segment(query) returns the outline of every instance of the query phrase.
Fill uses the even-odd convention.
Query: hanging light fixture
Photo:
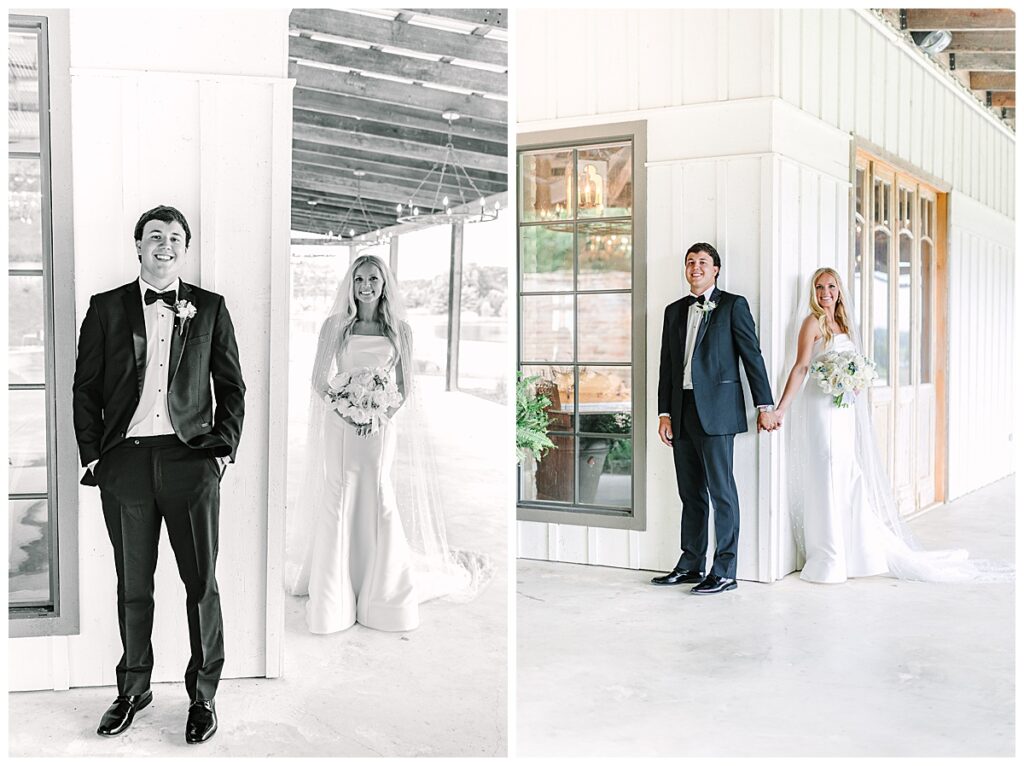
[[[356,198],[350,206],[341,222],[339,239],[344,243],[361,247],[369,247],[377,245],[390,243],[391,236],[380,232],[380,227],[374,225],[371,221],[363,199],[361,195],[361,180],[366,174],[365,170],[357,169],[352,171],[356,179]],[[362,233],[357,233],[357,227],[363,229]],[[329,236],[333,236],[333,232],[329,232]]]
[[[447,110],[440,115],[449,123],[444,158],[432,167],[410,197],[407,204],[398,204],[396,208],[398,221],[402,223],[416,222],[441,224],[458,222],[471,223],[490,221],[497,219],[500,205],[496,200],[489,208],[483,195],[476,186],[463,165],[456,157],[452,139],[452,123],[461,116],[457,111]],[[422,200],[430,197],[430,204],[418,204],[421,190],[425,190]],[[444,190],[446,177],[451,192]]]

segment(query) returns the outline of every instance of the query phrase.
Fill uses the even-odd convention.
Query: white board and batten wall
[[[748,297],[777,397],[793,357],[792,341],[809,274],[822,264],[848,271],[852,138],[900,159],[903,166],[954,191],[950,206],[950,269],[955,275],[957,260],[984,258],[986,279],[1011,282],[1013,193],[1013,135],[943,82],[941,74],[866,12],[847,10],[667,10],[521,11],[518,16],[518,133],[640,120],[647,120],[648,170],[647,251],[647,413],[637,413],[637,423],[655,429],[658,358],[664,306],[685,293],[679,262],[689,243],[713,241],[724,259],[719,286]],[[679,505],[670,452],[652,436],[646,456],[647,531],[633,531],[519,521],[518,552],[521,557],[656,570],[671,568],[677,558]],[[736,439],[735,465],[741,505],[739,577],[769,582],[793,570],[795,558],[785,507],[785,448],[779,436],[758,436],[752,430]],[[962,440],[965,453],[991,435],[982,425],[968,432],[964,408],[970,402],[979,424],[1008,403],[1009,389],[988,385],[996,405],[974,402],[984,367],[1010,359],[1008,332],[979,351],[978,366],[961,363],[959,340],[952,335],[950,397],[950,435]],[[1008,319],[975,309],[980,293],[964,284],[950,289],[951,325],[962,316],[982,327]],[[1009,466],[993,468],[989,477],[955,469],[950,455],[951,498],[1010,472]],[[1000,222],[1009,239],[972,223],[980,217]]]
[[[131,229],[141,212],[160,203],[180,207],[194,234],[182,279],[224,295],[234,324],[246,386],[246,414],[240,447],[222,482],[218,570],[226,643],[225,678],[280,674],[280,640],[283,629],[283,591],[278,574],[284,510],[283,481],[286,414],[279,402],[286,402],[288,261],[290,214],[291,81],[287,79],[287,10],[233,12],[185,10],[162,14],[155,34],[151,12],[122,9],[107,11],[70,11],[76,326],[80,326],[91,295],[131,281],[139,275]],[[12,639],[9,643],[9,686],[11,690],[50,689],[115,684],[114,667],[121,652],[116,611],[116,582],[111,547],[104,528],[98,490],[82,486],[79,493],[79,554],[80,631],[78,635]],[[153,681],[181,681],[188,658],[185,596],[165,534],[157,562]]]

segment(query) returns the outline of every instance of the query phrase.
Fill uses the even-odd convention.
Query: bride
[[[810,313],[803,321],[798,334],[796,359],[773,417],[777,428],[795,402],[800,401],[789,436],[789,497],[796,541],[806,560],[800,578],[815,583],[840,583],[851,577],[862,577],[887,573],[901,579],[941,581],[1004,579],[1007,573],[990,564],[968,559],[964,550],[924,551],[918,547],[898,512],[874,439],[866,392],[859,392],[853,407],[835,407],[832,394],[823,392],[815,382],[803,386],[813,360],[829,351],[845,352],[859,350],[840,277],[832,268],[820,268],[813,275],[810,288]]]
[[[371,254],[356,257],[340,285],[335,303],[321,329],[312,375],[305,477],[295,513],[288,590],[295,595],[309,594],[305,617],[310,632],[322,634],[345,630],[356,623],[383,631],[408,631],[419,625],[419,602],[442,595],[471,597],[487,577],[488,562],[482,557],[450,552],[429,458],[421,444],[422,422],[399,434],[399,425],[416,406],[413,394],[412,339],[395,281],[385,262]],[[339,410],[333,395],[346,373],[373,373],[395,385],[398,394],[374,424]],[[404,472],[397,476],[402,498],[397,497],[391,474],[398,452]]]

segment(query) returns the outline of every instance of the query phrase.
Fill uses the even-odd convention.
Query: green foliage
[[[519,462],[523,462],[528,456],[532,455],[539,460],[547,450],[556,447],[547,435],[548,419],[546,409],[552,402],[545,396],[536,394],[533,385],[540,376],[523,377],[521,373],[517,373],[516,404],[516,444]]]

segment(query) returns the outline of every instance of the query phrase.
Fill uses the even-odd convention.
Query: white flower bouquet
[[[357,432],[360,436],[367,437],[379,431],[383,423],[388,422],[387,411],[401,403],[402,397],[389,369],[382,367],[371,368],[367,367],[339,373],[331,379],[326,397],[329,404],[339,413],[357,424]]]
[[[838,407],[849,407],[859,393],[870,385],[877,375],[873,361],[854,351],[837,352],[832,350],[822,355],[810,365],[810,373],[824,393],[832,395],[834,405]]]

